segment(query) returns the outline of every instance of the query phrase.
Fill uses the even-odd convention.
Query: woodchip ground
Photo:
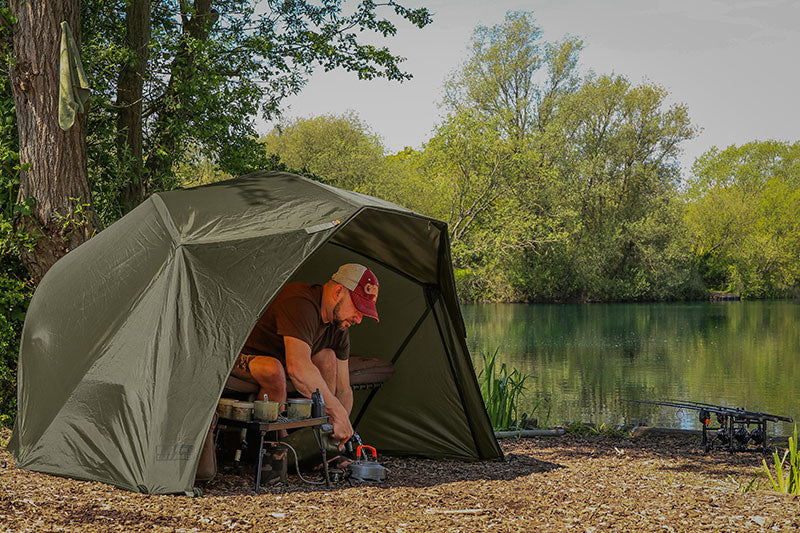
[[[331,491],[306,485],[293,475],[287,488],[270,487],[256,496],[250,479],[224,474],[203,487],[203,497],[141,495],[98,483],[78,481],[15,469],[10,454],[3,447],[0,458],[7,466],[0,469],[0,530],[5,531],[546,531],[800,531],[800,498],[772,492],[763,481],[759,490],[741,494],[739,484],[748,484],[760,470],[760,454],[700,453],[699,441],[693,437],[656,436],[633,438],[569,435],[502,441],[506,461],[471,463],[380,457],[389,472],[386,484],[353,486],[340,482]],[[7,442],[9,431],[0,432],[0,442]]]

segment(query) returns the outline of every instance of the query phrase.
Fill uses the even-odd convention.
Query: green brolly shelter
[[[352,352],[394,361],[395,376],[375,393],[358,392],[352,416],[362,437],[385,453],[469,460],[502,458],[484,407],[466,345],[464,326],[456,298],[446,224],[375,198],[335,188],[291,174],[260,172],[211,185],[155,194],[136,209],[58,261],[44,277],[31,302],[22,335],[18,375],[18,415],[9,447],[19,468],[103,482],[147,493],[191,492],[201,447],[228,375],[253,325],[274,296],[290,281],[324,282],[344,262],[363,262],[381,279],[380,323],[369,320],[351,330]]]

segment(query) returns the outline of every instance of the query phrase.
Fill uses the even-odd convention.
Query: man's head
[[[337,297],[331,322],[339,328],[345,328],[360,323],[363,316],[368,316],[379,321],[376,304],[379,288],[379,283],[377,278],[371,270],[360,264],[351,263],[343,265],[332,275],[331,280],[342,287],[341,294]]]

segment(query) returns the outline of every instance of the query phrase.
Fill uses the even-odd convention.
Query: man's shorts
[[[252,354],[240,353],[234,366],[234,369],[251,374],[250,367],[249,365],[253,358],[258,357],[258,355]]]
[[[285,369],[285,363],[277,357],[265,354],[256,354],[240,353],[233,368],[234,375],[240,374],[252,375],[250,368],[250,364],[252,360],[258,357],[271,357],[278,360]]]

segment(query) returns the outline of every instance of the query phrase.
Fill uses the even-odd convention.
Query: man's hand
[[[354,431],[348,416],[346,412],[344,412],[344,417],[339,414],[334,414],[334,411],[328,411],[328,415],[333,426],[332,437],[339,441],[338,449],[342,450],[344,445],[348,442],[353,435]]]

